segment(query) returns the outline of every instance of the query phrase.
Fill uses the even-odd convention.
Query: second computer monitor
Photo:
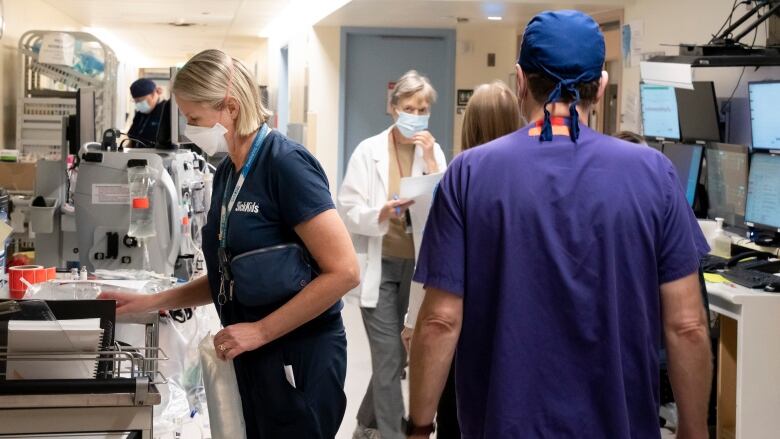
[[[645,84],[640,84],[640,91],[643,128],[643,136],[651,138],[659,138],[675,140],[680,139],[680,128],[676,95],[674,87]]]
[[[717,142],[721,141],[716,96],[713,82],[693,82],[694,90],[675,89],[679,117],[680,135],[683,141],[710,141]]]
[[[749,84],[749,98],[752,136],[753,149],[772,150],[780,150],[780,109],[777,102],[780,102],[780,81],[772,81],[770,82],[753,82]]]
[[[741,226],[744,222],[748,182],[749,160],[749,151],[747,146],[716,143],[712,143],[707,146],[706,152],[707,172],[707,183],[709,204],[708,217],[713,218],[723,218],[726,224],[734,226]]]
[[[690,206],[693,206],[695,200],[697,184],[700,176],[703,152],[703,147],[699,145],[669,143],[664,145],[663,153],[671,160],[675,167],[682,187],[685,192],[687,200]]]
[[[754,154],[751,161],[748,187],[745,220],[748,225],[776,230],[780,229],[780,183],[780,155]]]

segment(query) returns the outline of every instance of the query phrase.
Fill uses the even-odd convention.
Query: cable
[[[731,11],[724,22],[715,34],[713,34],[711,39],[709,43],[712,43],[717,37],[725,28],[731,24],[734,13],[735,12],[739,2],[739,0],[735,0],[732,6]]]
[[[141,139],[128,136],[126,138],[121,141],[119,146],[124,147],[125,143],[125,142],[130,141],[139,143],[146,148],[153,148],[153,146],[150,146],[148,143]]]
[[[744,1],[734,0],[731,11],[722,25],[716,33],[712,35],[712,39],[708,42],[711,43],[715,41],[715,40],[720,34],[727,26],[731,26],[734,14],[738,6]]]
[[[746,66],[744,66],[741,72],[737,82],[729,98],[722,107],[722,111],[724,114],[730,110],[730,106],[732,101],[741,82],[743,77],[746,70]],[[751,49],[754,48],[758,33],[758,27],[754,31],[754,35],[753,40],[750,46]]]

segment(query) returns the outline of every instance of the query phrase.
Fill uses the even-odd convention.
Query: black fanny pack
[[[302,246],[296,243],[288,243],[259,249],[237,255],[229,259],[229,270],[233,284],[235,299],[244,306],[264,306],[288,301],[305,287],[319,274],[308,251]]]

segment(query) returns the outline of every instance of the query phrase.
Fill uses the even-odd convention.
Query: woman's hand
[[[413,200],[403,199],[397,200],[391,200],[386,203],[382,208],[379,215],[378,222],[381,223],[391,218],[402,218],[407,210],[414,202]]]
[[[155,296],[149,295],[129,293],[111,292],[102,292],[97,298],[101,300],[115,300],[117,304],[116,312],[118,316],[132,314],[148,313],[149,312],[156,311]]]
[[[434,149],[435,145],[435,139],[430,132],[426,130],[427,131],[421,131],[413,135],[412,139],[415,145],[419,145],[423,152],[423,158],[426,164],[427,173],[435,173],[439,172],[438,165],[436,161]]]
[[[255,350],[266,344],[266,339],[263,335],[262,327],[260,322],[252,323],[240,323],[229,326],[220,331],[214,338],[214,344],[218,358],[225,360],[232,360],[242,353]]]

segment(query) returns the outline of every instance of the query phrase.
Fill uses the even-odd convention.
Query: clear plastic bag
[[[209,335],[202,340],[199,347],[200,358],[203,371],[203,377],[209,409],[209,416],[212,438],[217,439],[246,439],[246,432],[242,406],[235,373],[232,361],[223,361],[218,358],[213,343],[214,335]]]

